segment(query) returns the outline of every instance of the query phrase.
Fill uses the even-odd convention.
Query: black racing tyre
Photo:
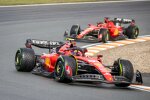
[[[107,29],[100,29],[99,34],[102,34],[102,39],[100,40],[104,43],[107,43],[109,40],[109,33]]]
[[[78,25],[72,25],[70,32],[70,36],[75,37],[80,34],[80,26]]]
[[[77,73],[77,64],[76,59],[72,56],[60,56],[57,60],[55,67],[55,69],[54,74],[56,75],[54,75],[56,80],[60,82],[68,83],[72,82],[72,76],[75,76]]]
[[[21,49],[17,50],[15,57],[15,63],[16,69],[17,71],[28,72],[32,71],[35,66],[35,54],[33,49],[27,48],[19,48]]]
[[[132,64],[129,60],[119,59],[114,63],[115,70],[118,72],[118,76],[123,76],[128,79],[128,82],[130,83],[119,83],[115,84],[116,86],[121,87],[125,87],[129,86],[133,79],[134,74],[133,65]]]
[[[126,30],[125,32],[125,36],[126,34],[128,38],[131,39],[136,39],[138,37],[139,33],[139,28],[138,27],[134,25],[130,25]]]

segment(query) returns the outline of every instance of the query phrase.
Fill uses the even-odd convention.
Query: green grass
[[[73,2],[88,2],[88,1],[92,2],[97,1],[101,1],[99,0],[0,0],[0,5],[4,5],[2,6],[7,5],[20,5],[33,4],[41,4],[54,3],[60,3]]]

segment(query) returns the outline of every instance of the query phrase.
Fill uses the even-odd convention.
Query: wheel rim
[[[122,64],[119,64],[119,74],[121,77],[123,72],[122,68]]]
[[[20,52],[18,52],[16,56],[15,63],[17,66],[20,65]]]
[[[17,55],[16,62],[18,65],[19,63],[19,57]]]
[[[57,64],[56,69],[56,73],[57,77],[62,77],[64,68],[62,67],[63,65],[61,61],[60,60]]]
[[[109,39],[109,36],[107,32],[106,37],[106,41],[110,40]]]
[[[139,36],[138,35],[138,31],[136,29],[135,31],[135,37]]]
[[[21,63],[22,57],[21,59],[21,54],[18,50],[18,53],[16,55],[15,62],[16,68],[18,71],[21,70]]]
[[[58,65],[56,69],[56,72],[59,73],[60,73],[60,66]]]
[[[75,31],[77,35],[78,33],[78,29],[76,27]]]

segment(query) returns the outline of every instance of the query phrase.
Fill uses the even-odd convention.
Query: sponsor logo
[[[129,19],[123,19],[123,22],[131,22],[133,20]]]
[[[48,44],[48,41],[40,40],[32,40],[33,44]]]
[[[33,44],[44,45],[59,45],[61,44],[57,41],[52,41],[40,40],[32,40]]]
[[[132,20],[130,19],[128,19],[116,18],[115,21],[124,22],[132,22]]]
[[[60,45],[59,42],[55,41],[50,41],[50,43],[49,41],[50,45]]]

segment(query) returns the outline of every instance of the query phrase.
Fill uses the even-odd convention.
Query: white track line
[[[7,6],[0,6],[0,8],[7,7],[27,7],[32,6],[30,7],[35,6],[43,6],[58,5],[63,5],[78,4],[90,4],[105,3],[115,3],[119,2],[117,3],[122,2],[128,2],[143,1],[150,1],[148,0],[129,0],[125,1],[107,1],[93,2],[87,2],[73,3],[59,3],[45,4],[40,4],[26,5],[21,5]],[[136,89],[148,92],[150,92],[150,87],[146,86],[131,85],[130,87],[129,85],[129,88]],[[142,39],[138,39],[136,40],[134,41],[136,42],[130,42],[132,41],[125,42],[123,40],[120,44],[120,41],[115,41],[118,42],[119,42],[119,44],[117,43],[118,46],[121,46],[125,44],[123,43],[132,44],[133,43],[147,41]],[[102,43],[95,43],[97,44],[86,45],[87,46],[82,46],[82,48],[87,48],[88,47],[97,45],[98,44],[99,45]],[[93,56],[94,56],[94,53],[87,52],[86,55]],[[97,53],[100,51],[97,50],[89,50],[89,51]],[[111,45],[115,44],[116,46],[116,43],[115,43],[109,42],[111,43],[107,43],[105,44]],[[150,36],[150,35],[146,35],[144,36],[138,36],[141,37]],[[103,50],[108,50],[105,48],[100,48]],[[110,48],[114,48],[114,46],[110,46]],[[99,48],[93,48],[96,49],[101,49]]]
[[[103,43],[93,43],[95,44],[91,44],[83,46],[80,48],[85,48],[98,45],[101,45]]]
[[[94,56],[94,53],[86,52],[88,53],[85,53],[86,56]]]
[[[94,50],[88,50],[88,52],[98,53],[99,51],[100,50],[96,50],[92,49]]]
[[[129,88],[134,89],[140,90],[148,92],[150,92],[150,87],[146,86],[141,85],[143,86],[137,85],[130,85]]]
[[[115,46],[116,45],[118,47],[118,46],[122,46],[127,44],[137,43],[137,42],[141,42],[141,41],[147,41],[146,39],[150,39],[150,35],[143,35],[143,36],[139,36],[139,38],[136,39],[127,39],[127,40],[115,41],[114,43],[113,41],[109,41],[108,43],[105,43],[105,44],[102,43],[95,43],[95,44],[86,45],[81,47],[81,48],[88,48],[88,47],[99,46],[99,45],[107,45],[107,44],[112,46]],[[126,41],[128,41],[128,43],[125,43]],[[130,40],[133,40],[133,41],[130,41]],[[121,42],[122,41],[122,43]],[[134,42],[133,42],[134,41]],[[124,42],[124,43],[123,43]]]
[[[99,50],[106,50],[107,48],[94,47],[90,47],[86,49],[90,50],[92,49]]]
[[[116,41],[117,43],[130,44],[134,43],[136,42],[132,42],[127,40],[124,40],[120,41]]]
[[[97,45],[97,47],[101,48],[105,47],[103,48],[115,48],[115,46],[107,45]]]
[[[55,6],[60,5],[69,5],[82,4],[91,4],[104,3],[115,3],[126,2],[130,2],[143,1],[150,1],[148,0],[125,0],[121,1],[106,1],[92,2],[80,2],[66,3],[58,3],[44,4],[38,4],[24,5],[18,5],[4,6],[0,6],[0,8],[5,7],[28,7],[41,6],[48,6],[55,5],[53,6],[57,5]]]
[[[141,36],[137,36],[140,37],[150,37],[150,35],[143,35]]]
[[[131,39],[131,41],[138,42],[143,42],[147,40],[142,39]],[[129,40],[130,40],[130,39],[129,38]]]
[[[146,35],[144,36],[139,36],[139,38],[135,39],[130,39],[118,41],[106,43],[104,44],[101,43],[101,44],[96,43],[98,44],[87,45],[82,47],[86,47],[88,50],[89,51],[85,54],[88,56],[93,56],[97,53],[102,50],[106,50],[112,48],[121,46],[135,43],[142,42],[150,40],[150,35]],[[133,89],[142,90],[140,91],[150,92],[150,87],[141,85],[130,85],[129,88]]]
[[[117,41],[113,42],[115,41],[109,41],[109,43],[104,43],[106,44],[102,43],[97,43],[84,46],[81,48],[87,48],[88,52],[85,54],[88,56],[93,56],[101,51],[106,50],[113,48],[115,48],[121,46],[127,45],[135,43],[142,42],[150,40],[150,35],[146,35],[145,37],[143,36],[138,37],[140,38],[134,39],[130,39]]]
[[[113,42],[111,43],[106,43],[106,45],[110,45],[117,46],[122,46],[126,44],[117,43]]]

